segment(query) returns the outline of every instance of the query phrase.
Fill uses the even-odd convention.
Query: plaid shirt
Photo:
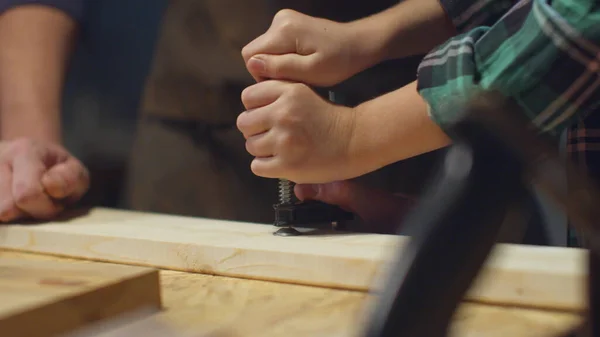
[[[600,105],[600,18],[600,8],[594,0],[439,0],[455,26],[459,34],[429,53],[420,64],[418,72],[418,89],[421,95],[429,104],[430,115],[434,121],[443,127],[460,113],[460,103],[479,90],[495,89],[516,101],[536,126],[542,131],[557,137],[563,132],[567,132],[567,150],[572,159],[587,169],[591,176],[600,179],[600,115],[591,113]]]

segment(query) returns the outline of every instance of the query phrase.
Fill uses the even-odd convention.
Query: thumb
[[[65,199],[69,204],[78,200],[87,192],[89,185],[89,174],[86,168],[76,159],[72,157],[67,160],[52,167],[42,176],[42,184],[49,195],[56,199]]]
[[[288,53],[290,54],[274,55],[268,55],[264,54],[256,55],[250,58],[247,63],[247,68],[251,75],[255,78],[269,79],[286,80],[298,82],[306,82],[306,74],[308,67],[309,56],[305,56],[294,53]]]

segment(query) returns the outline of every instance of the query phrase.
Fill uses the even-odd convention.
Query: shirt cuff
[[[477,66],[477,59],[475,53],[475,43],[489,30],[485,28],[478,28],[468,33],[454,37],[429,53],[420,63],[417,76],[417,89],[420,95],[428,104],[430,118],[443,129],[445,129],[463,116],[462,113],[466,111],[465,106],[474,95],[482,90],[480,80],[481,74]]]
[[[84,0],[0,0],[0,14],[12,8],[25,5],[39,5],[51,7],[55,8],[63,12],[67,15],[76,21],[81,21],[84,13]]]

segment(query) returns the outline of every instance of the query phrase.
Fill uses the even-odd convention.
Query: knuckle
[[[283,9],[278,12],[275,17],[274,22],[276,26],[277,31],[281,34],[285,35],[292,34],[297,31],[298,25],[297,12],[289,9]]]
[[[277,125],[283,126],[286,127],[292,127],[297,124],[299,123],[299,118],[292,107],[286,107],[288,108],[281,109],[277,116],[276,117],[276,121]]]
[[[246,139],[248,137],[249,129],[248,115],[244,113],[242,113],[237,117],[236,122],[236,126],[241,133]]]
[[[247,107],[248,104],[251,97],[252,91],[252,87],[246,87],[241,93],[240,97],[242,102],[245,107]]]
[[[281,147],[285,149],[289,149],[295,147],[297,144],[296,138],[294,134],[289,132],[285,132],[284,134],[283,132],[279,138],[279,142],[280,146]]]
[[[282,24],[280,23],[285,23],[291,21],[295,17],[296,11],[289,9],[280,9],[275,15],[273,21]]]
[[[303,158],[305,158],[303,149],[304,147],[301,139],[296,135],[292,133],[284,133],[280,135],[277,141],[276,150],[287,163],[297,164],[297,162]]]
[[[305,95],[308,91],[310,91],[309,87],[306,84],[302,83],[292,83],[291,82],[289,92],[288,90],[289,95],[290,95],[294,97],[301,96]]]
[[[253,160],[250,165],[250,168],[253,174],[254,174],[261,177],[269,177],[265,169],[255,160]]]
[[[236,126],[239,131],[243,133],[244,129],[244,122],[243,113],[239,115],[238,116],[236,120]]]
[[[247,45],[243,47],[241,51],[242,58],[246,61],[252,56],[250,51],[248,45]]]
[[[247,140],[245,143],[245,147],[247,152],[252,155],[255,155],[255,144],[251,140]]]

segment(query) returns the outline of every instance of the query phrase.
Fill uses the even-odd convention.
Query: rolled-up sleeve
[[[594,0],[520,0],[491,26],[478,26],[451,39],[428,54],[421,63],[418,70],[418,92],[428,102],[431,118],[443,128],[460,116],[464,102],[479,90],[498,90],[518,103],[534,124],[543,132],[558,135],[566,126],[586,117],[600,106],[600,8]],[[459,11],[458,7],[447,9],[455,22],[461,23]]]
[[[7,10],[18,6],[29,5],[39,5],[52,7],[62,11],[77,21],[81,21],[84,13],[84,6],[85,0],[0,0],[0,14],[5,12]]]

